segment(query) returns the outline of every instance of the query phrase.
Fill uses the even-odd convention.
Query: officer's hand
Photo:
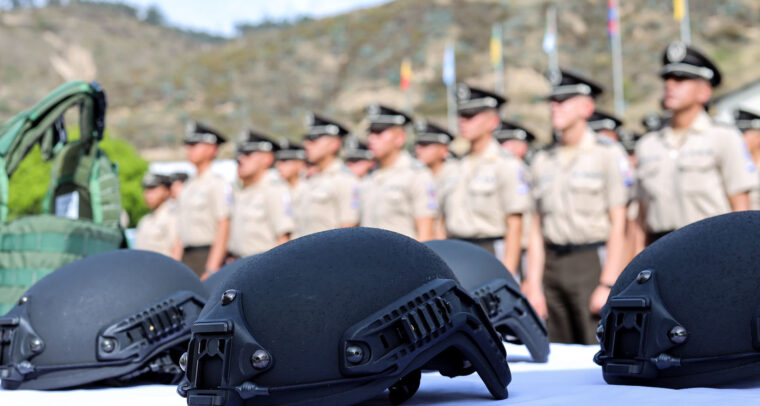
[[[527,283],[522,283],[521,290],[528,300],[536,312],[539,317],[543,319],[547,319],[548,315],[547,307],[546,303],[546,299],[542,289],[540,286],[533,286],[533,284]]]
[[[200,280],[203,281],[204,281],[213,273],[207,270],[200,276]]]
[[[592,293],[590,298],[589,305],[589,309],[591,313],[595,315],[599,315],[602,308],[607,301],[611,289],[607,286],[602,285],[598,285]]]

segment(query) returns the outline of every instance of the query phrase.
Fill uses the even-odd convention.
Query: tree
[[[145,17],[145,22],[152,25],[161,26],[165,25],[166,19],[161,9],[155,4],[148,7]]]

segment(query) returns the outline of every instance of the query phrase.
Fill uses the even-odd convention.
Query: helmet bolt
[[[650,280],[652,275],[652,271],[650,270],[646,270],[642,271],[637,275],[636,280],[639,284],[642,284]]]
[[[223,306],[225,306],[231,303],[235,298],[237,293],[236,291],[231,289],[224,292],[222,296],[221,302]]]
[[[600,322],[596,330],[596,337],[599,343],[601,343],[603,339],[605,330],[603,324]]]
[[[355,364],[361,362],[363,358],[364,353],[361,347],[353,345],[346,348],[346,358],[348,362]]]
[[[42,350],[43,346],[43,341],[39,338],[34,338],[29,342],[29,346],[32,352],[38,352]]]
[[[114,351],[115,347],[115,341],[112,339],[106,338],[101,341],[100,347],[102,351],[106,353],[110,353]]]
[[[183,353],[179,360],[179,366],[183,372],[186,372],[187,371],[188,359],[188,353],[186,352],[184,353]]]
[[[688,334],[687,330],[679,325],[674,327],[669,331],[668,336],[671,341],[676,344],[680,344],[686,341]]]
[[[256,350],[251,357],[251,363],[254,368],[260,370],[266,369],[270,365],[271,361],[271,357],[269,353],[264,350]]]
[[[22,296],[18,301],[18,305],[22,305],[27,303],[29,299],[27,296]]]

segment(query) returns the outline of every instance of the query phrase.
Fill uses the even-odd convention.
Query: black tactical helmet
[[[201,283],[190,269],[177,261],[156,253],[136,250],[120,250],[93,255],[61,267],[32,286],[9,313],[0,319],[0,377],[3,389],[54,389],[94,383],[123,384],[144,381],[168,383],[182,377],[176,361],[184,350],[190,334],[190,326],[198,315],[205,301],[205,294]]]
[[[390,400],[398,404],[411,397],[418,389],[421,370],[434,370],[451,377],[477,372],[495,399],[507,398],[507,385],[511,379],[504,348],[482,308],[461,288],[452,272],[436,254],[422,244],[396,233],[371,228],[349,228],[322,232],[297,239],[260,255],[243,259],[243,265],[223,282],[220,297],[209,301],[192,328],[193,333],[185,363],[188,375],[177,391],[188,399],[188,405],[337,405],[354,404],[373,397],[388,389]]]
[[[760,273],[757,266],[760,249],[760,211],[747,211],[714,217],[690,225],[669,234],[648,247],[625,268],[612,289],[607,304],[603,307],[598,333],[602,349],[595,355],[595,362],[602,366],[604,379],[611,384],[628,384],[677,388],[720,385],[760,376]]]
[[[465,290],[469,292],[481,303],[495,328],[505,341],[526,345],[533,359],[538,362],[548,361],[549,347],[548,332],[544,323],[521,292],[519,286],[509,271],[496,257],[485,250],[473,244],[459,240],[437,240],[424,243],[443,259],[452,270]]]

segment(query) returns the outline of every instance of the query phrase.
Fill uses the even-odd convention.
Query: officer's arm
[[[745,211],[750,209],[749,192],[744,192],[728,196],[732,211],[736,212],[737,211]]]
[[[180,239],[179,238],[175,238],[172,244],[172,248],[171,250],[172,254],[172,258],[176,260],[181,262],[182,260],[184,249]]]
[[[288,234],[284,234],[277,237],[277,245],[280,245],[290,241],[290,233],[286,233]]]
[[[415,218],[415,225],[417,233],[418,240],[422,242],[432,240],[434,237],[434,218],[430,217],[423,217],[419,218]]]
[[[517,274],[521,251],[522,227],[522,214],[511,214],[506,217],[506,232],[504,236],[504,246],[503,261],[508,270],[513,274]]]
[[[434,239],[446,239],[447,235],[445,227],[445,218],[442,213],[440,216],[435,219],[434,230]]]
[[[224,218],[217,221],[217,230],[214,241],[211,247],[209,255],[205,266],[206,271],[201,279],[205,279],[221,267],[227,252],[226,249],[228,241],[230,224],[229,218]]]
[[[527,252],[527,262],[528,262],[521,289],[539,316],[545,319],[547,316],[547,307],[542,285],[544,270],[545,259],[544,242],[541,230],[541,217],[537,212],[533,212],[530,227],[529,238]]]
[[[602,269],[599,284],[592,293],[589,304],[589,310],[594,314],[599,314],[602,307],[606,302],[610,291],[610,287],[614,284],[623,267],[623,260],[625,237],[625,231],[626,213],[624,204],[610,208],[608,211],[611,225],[610,231],[606,245],[606,259]]]

